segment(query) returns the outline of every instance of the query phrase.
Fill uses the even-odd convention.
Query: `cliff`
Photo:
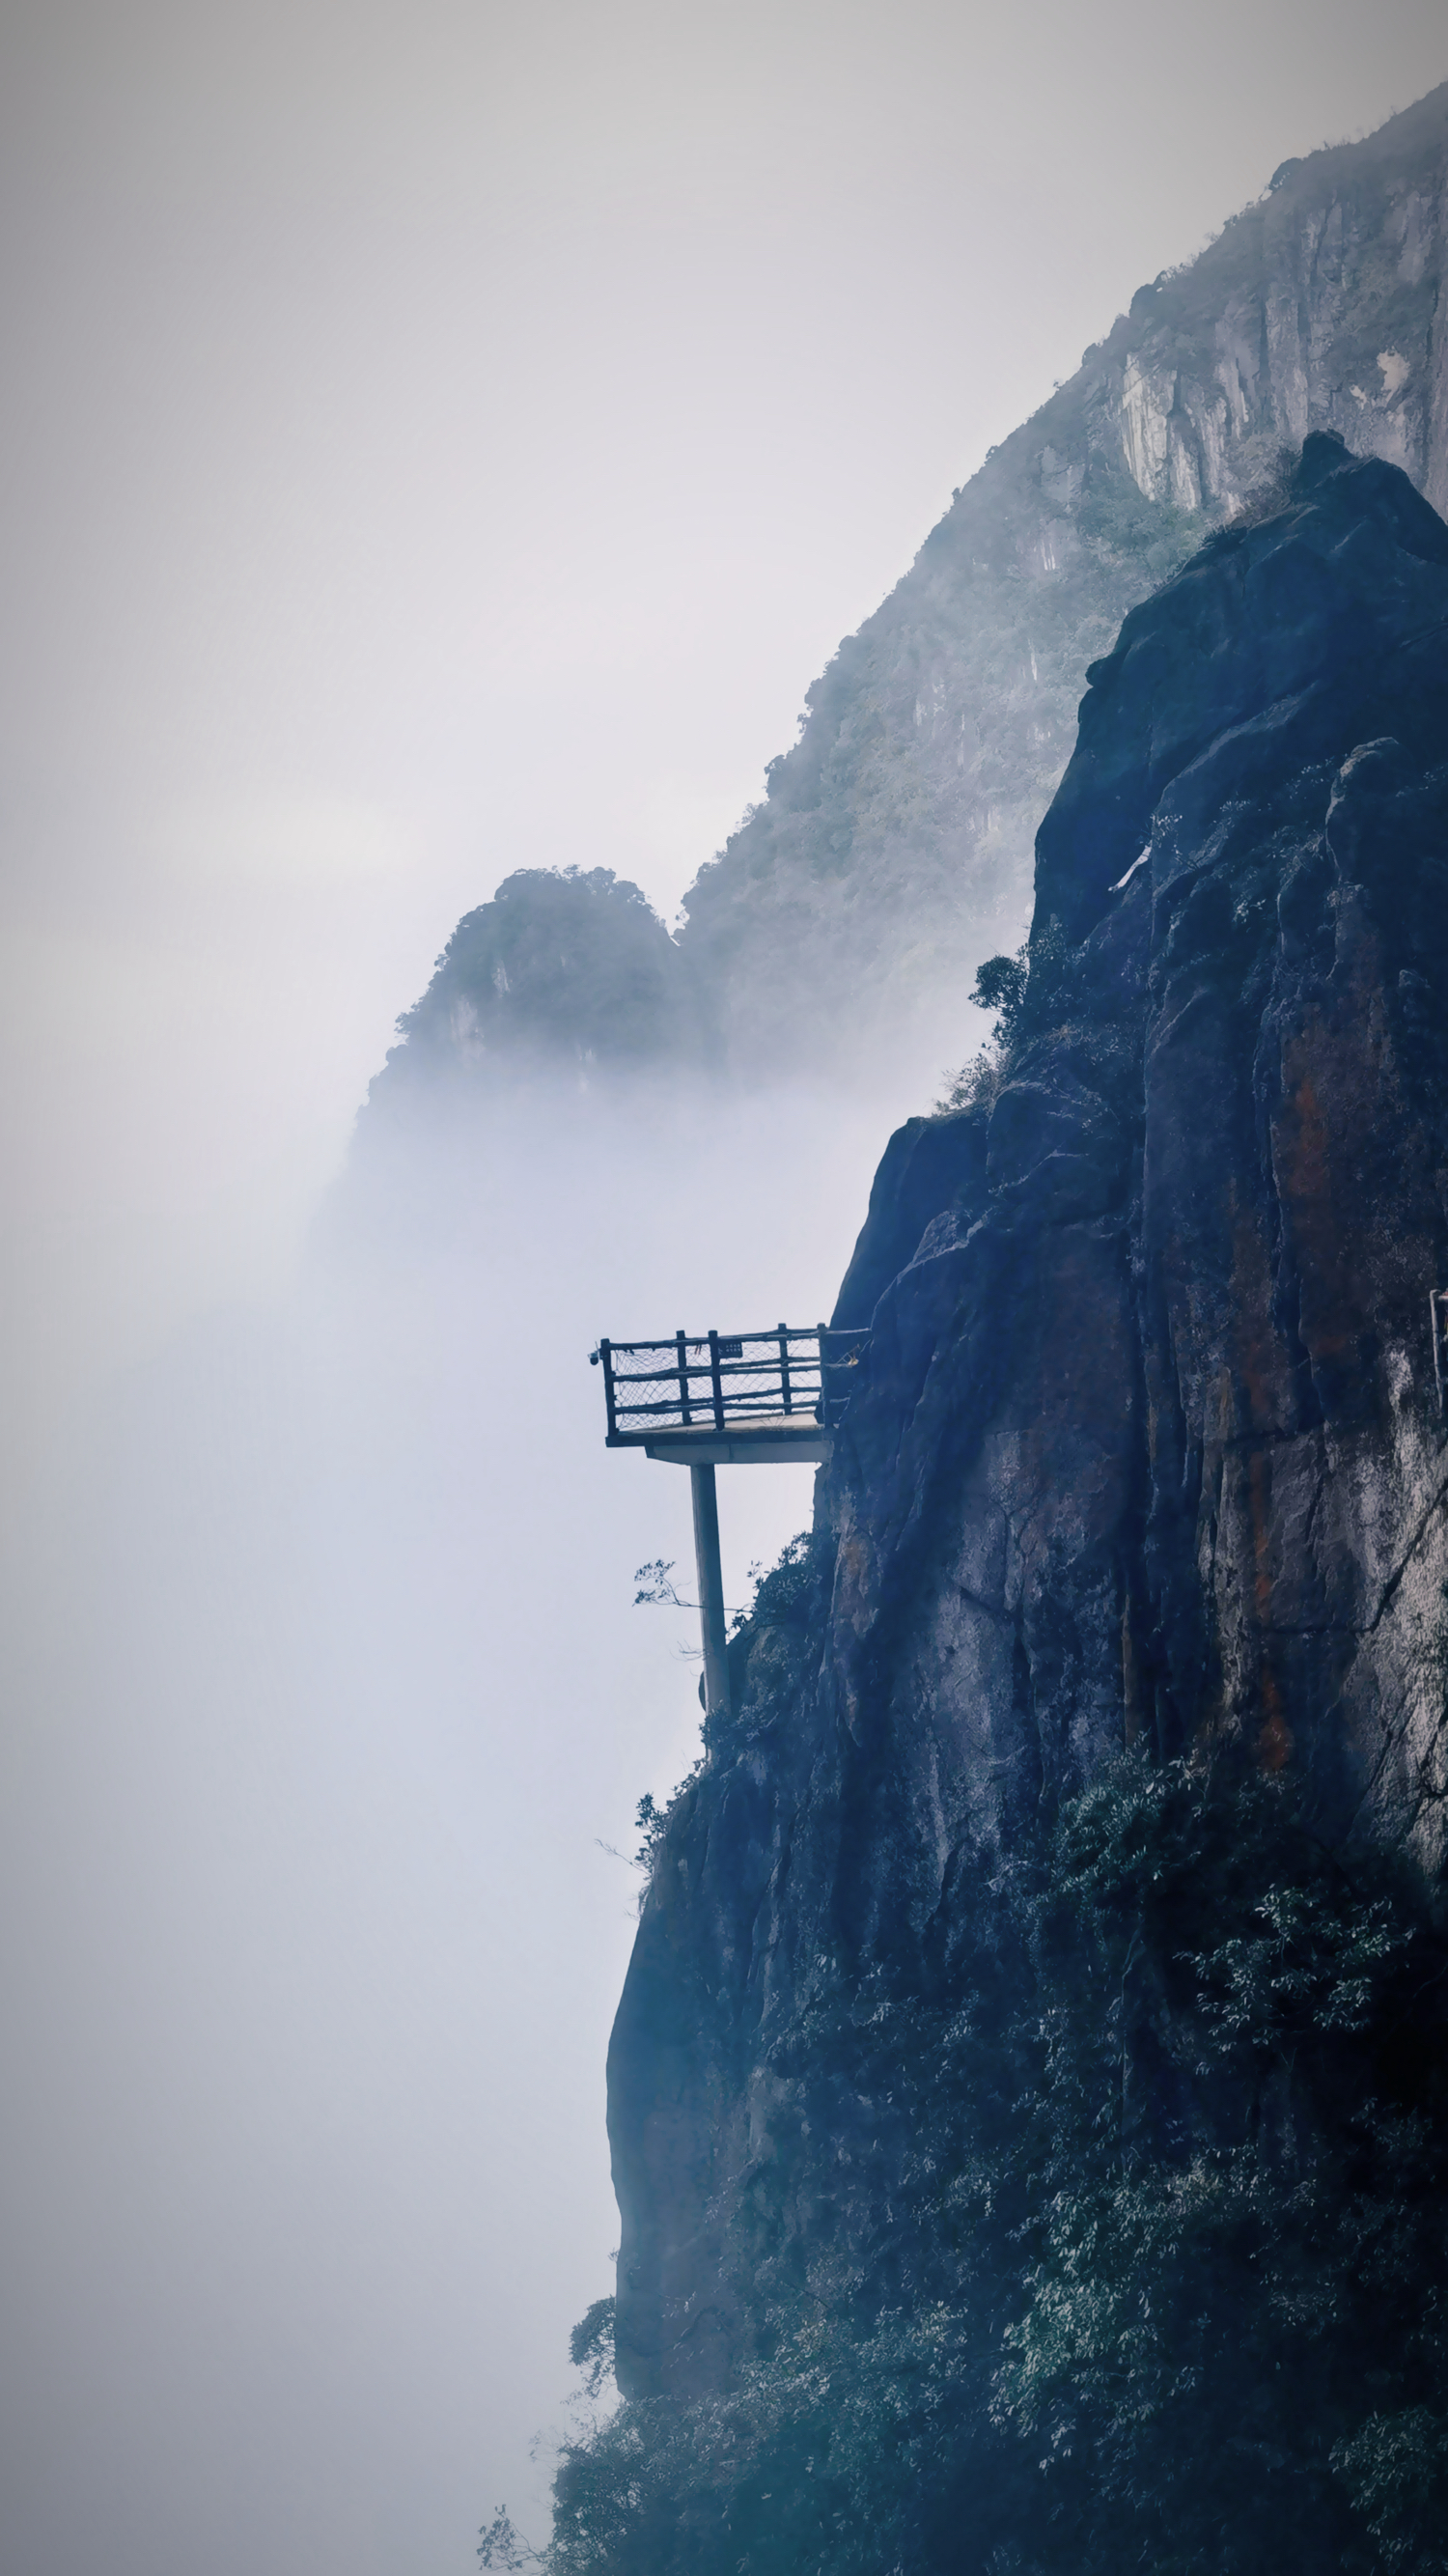
[[[1283,169],[1196,261],[1143,287],[1069,381],[966,483],[896,589],[807,691],[799,741],[768,766],[766,794],[687,894],[685,929],[669,946],[679,997],[611,1040],[667,1059],[684,1024],[736,1069],[752,1075],[798,1062],[856,1064],[889,1034],[914,1029],[925,1051],[960,1051],[960,997],[983,954],[1018,942],[1030,902],[1032,837],[1071,753],[1087,665],[1107,651],[1122,619],[1218,525],[1272,495],[1283,452],[1316,428],[1335,429],[1355,452],[1399,464],[1437,509],[1448,507],[1448,308],[1440,297],[1448,171],[1448,84],[1361,142],[1327,148]],[[460,928],[392,1063],[502,1067],[527,1011],[496,1014],[492,981],[503,924],[486,904]],[[584,1022],[569,1024],[570,966],[555,998],[539,982],[535,1037],[570,1058],[596,1045]],[[599,933],[601,967],[613,927],[579,894],[570,953]],[[543,881],[510,879],[509,908]]]
[[[1075,751],[1038,838],[1029,970],[967,1105],[891,1140],[836,1315],[872,1338],[818,1501],[811,1545],[765,1584],[736,1649],[736,1702],[662,1833],[610,2056],[610,2128],[623,2227],[615,2324],[622,2416],[564,2465],[557,2563],[635,2568],[1323,2569],[1439,2566],[1448,2456],[1448,2105],[1443,2089],[1448,1434],[1428,1300],[1448,1279],[1448,532],[1403,471],[1312,434],[1275,513],[1216,534],[1092,664]]]

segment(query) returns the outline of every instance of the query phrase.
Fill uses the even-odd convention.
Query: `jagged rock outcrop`
[[[919,1045],[941,1056],[962,1049],[960,999],[981,956],[1018,942],[1030,903],[1032,836],[1070,756],[1087,665],[1107,651],[1125,613],[1183,561],[1211,526],[1271,497],[1283,453],[1313,429],[1335,429],[1355,452],[1396,462],[1439,510],[1448,507],[1448,311],[1441,294],[1448,185],[1448,84],[1363,141],[1324,149],[1286,167],[1194,262],[1143,287],[1068,383],[986,460],[927,539],[909,572],[808,691],[799,742],[769,765],[766,795],[691,888],[673,955],[698,1000],[639,1022],[638,1049],[665,1054],[705,1007],[724,1058],[751,1075],[799,1061],[860,1065],[881,1038],[916,1026]],[[413,1013],[389,1082],[417,1055],[437,1064],[469,1050],[490,1006],[488,943],[477,973],[462,953]],[[594,1041],[568,1024],[569,980],[539,1017],[566,1059]]]
[[[760,2322],[741,2245],[814,2280],[883,2228],[907,2153],[889,2083],[835,2082],[820,2035],[843,1997],[935,1993],[967,1950],[977,1996],[1022,1953],[1011,1888],[1052,1813],[1136,1744],[1158,1763],[1216,1752],[1297,1786],[1309,1834],[1337,1855],[1389,1854],[1441,1910],[1448,1866],[1448,1442],[1428,1302],[1448,1281],[1448,535],[1401,469],[1311,435],[1280,513],[1213,537],[1178,578],[1133,611],[1091,675],[1074,758],[1040,833],[1029,983],[982,1096],[947,1119],[911,1122],[887,1151],[837,1315],[873,1336],[817,1505],[814,1594],[763,1611],[736,1647],[736,1707],[664,1833],[610,2054],[610,2125],[624,2228],[618,2291],[619,2382],[635,2395],[717,2388],[756,2346]],[[1133,1950],[1122,1984],[1129,2123],[1206,2124],[1197,2066]]]

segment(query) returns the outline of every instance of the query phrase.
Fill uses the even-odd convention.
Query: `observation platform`
[[[589,1360],[603,1369],[608,1447],[642,1449],[648,1459],[690,1467],[707,1713],[728,1713],[729,1681],[714,1469],[719,1465],[825,1463],[869,1344],[869,1335],[825,1326],[792,1328],[782,1323],[756,1332],[689,1334],[681,1329],[666,1339],[624,1343],[601,1338]]]
[[[680,1330],[666,1340],[624,1343],[602,1338],[590,1358],[603,1368],[609,1447],[641,1447],[650,1458],[687,1465],[811,1462],[826,1460],[869,1336],[819,1325],[797,1329],[782,1324],[753,1332],[691,1336]]]
[[[724,1465],[803,1462],[824,1463],[831,1453],[833,1431],[804,1414],[754,1416],[725,1425],[721,1432],[712,1422],[641,1434],[614,1435],[608,1446],[642,1446],[646,1457],[668,1463]]]

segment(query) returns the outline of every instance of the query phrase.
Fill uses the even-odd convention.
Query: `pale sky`
[[[659,1306],[755,1277],[708,1189],[548,1303],[538,1278],[567,1264],[588,1177],[536,1136],[473,1174],[492,1229],[440,1226],[435,1265],[397,1285],[379,1203],[305,1263],[299,1251],[366,1085],[457,917],[518,865],[612,865],[670,912],[790,740],[806,685],[898,577],[957,486],[1161,268],[1187,258],[1292,155],[1371,127],[1448,74],[1442,0],[1218,7],[748,6],[83,6],[11,5],[0,42],[0,270],[5,356],[3,775],[6,1516],[20,1566],[13,2171],[25,2314],[55,2327],[44,2370],[16,2352],[28,2486],[5,2575],[460,2576],[497,2492],[527,2493],[527,2431],[556,2417],[567,2325],[606,2284],[610,2224],[600,2119],[602,2047],[627,1945],[628,1878],[595,1849],[691,1760],[690,1675],[626,1607],[628,1571],[673,1525],[659,1488],[613,1480],[567,1419],[530,1441],[499,1351],[598,1329],[603,1291]],[[808,1206],[774,1210],[760,1292],[828,1305],[897,1100],[885,1100],[821,1152]],[[738,1506],[734,1567],[804,1517],[808,1480]],[[485,1554],[514,1607],[460,1610]],[[466,1194],[452,1143],[412,1188]],[[748,1146],[716,1138],[720,1188]]]
[[[612,864],[669,910],[792,738],[804,687],[899,575],[956,486],[1159,268],[1187,256],[1291,154],[1374,124],[1448,71],[1438,0],[1187,9],[901,5],[390,7],[18,4],[7,12],[0,115],[6,374],[4,774],[6,1121],[25,1247],[12,1289],[24,1335],[96,1337],[95,1278],[107,1274],[107,1348],[284,1261],[311,1192],[340,1156],[352,1107],[457,915],[518,864]]]

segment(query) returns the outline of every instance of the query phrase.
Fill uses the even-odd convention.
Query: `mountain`
[[[379,1099],[418,1072],[454,1068],[473,1080],[545,1051],[567,1062],[666,1061],[681,1042],[753,1076],[803,1062],[847,1068],[902,1040],[929,1070],[961,1048],[960,1000],[982,955],[1018,944],[1029,908],[1034,831],[1069,761],[1087,666],[1108,650],[1125,614],[1179,567],[1213,527],[1274,504],[1284,458],[1313,429],[1334,429],[1354,451],[1398,464],[1437,509],[1448,507],[1448,304],[1440,300],[1448,184],[1448,83],[1369,137],[1286,164],[1197,260],[1148,284],[1038,413],[991,454],[926,540],[911,570],[807,692],[799,742],[769,765],[766,794],[687,894],[683,932],[649,963],[636,1012],[614,989],[614,952],[642,939],[632,887],[520,871],[459,926],[378,1087]],[[562,904],[569,912],[566,962],[503,1000],[497,977],[524,910],[537,909],[543,958]]]
[[[1076,748],[1039,834],[1028,975],[1004,982],[997,1047],[959,1111],[909,1123],[887,1148],[836,1317],[871,1336],[807,1539],[764,1582],[733,1647],[733,1704],[662,1824],[609,2060],[610,2130],[623,2227],[616,2307],[591,2311],[575,2342],[585,2366],[613,2350],[623,2407],[564,2455],[551,2565],[639,2576],[854,2576],[891,2568],[1004,2576],[1448,2567],[1448,1452],[1440,1298],[1448,1272],[1448,531],[1404,470],[1309,433],[1275,511],[1219,529],[1090,668]]]

